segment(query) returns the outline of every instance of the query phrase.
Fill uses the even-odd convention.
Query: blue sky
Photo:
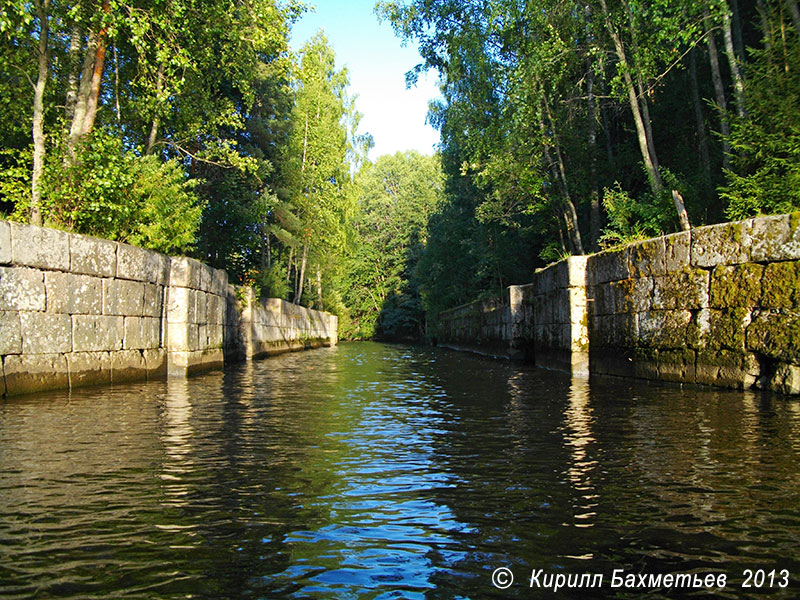
[[[395,35],[389,23],[380,23],[372,10],[376,0],[315,0],[316,11],[305,14],[292,28],[291,49],[296,51],[322,28],[336,54],[337,67],[347,66],[350,76],[350,93],[357,96],[356,107],[363,115],[359,131],[372,133],[376,147],[370,152],[370,159],[374,161],[379,156],[406,150],[414,150],[430,155],[439,139],[438,132],[425,123],[428,102],[438,95],[435,72],[422,76],[415,88],[406,89],[404,74],[421,61],[415,45],[402,46],[401,40]]]

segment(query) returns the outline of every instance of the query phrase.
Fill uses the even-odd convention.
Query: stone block
[[[650,379],[658,379],[659,375],[658,366],[658,351],[654,349],[644,348],[634,348],[633,357],[633,376],[637,378]]]
[[[590,353],[590,368],[592,373],[611,375],[621,377],[634,377],[634,363],[633,350],[630,348],[622,348],[618,349],[614,352],[596,352],[594,348]]]
[[[205,292],[211,291],[212,288],[213,274],[214,269],[211,267],[201,262],[200,275],[200,282],[199,289]]]
[[[769,382],[770,389],[788,395],[796,395],[800,394],[800,365],[788,364],[783,363],[779,364]]]
[[[16,265],[53,270],[68,271],[70,266],[69,234],[58,230],[11,222],[11,235],[12,263]]]
[[[74,273],[102,277],[115,278],[117,267],[117,243],[107,240],[74,234],[70,238],[70,271]]]
[[[195,311],[195,318],[197,323],[203,324],[207,323],[208,309],[208,299],[210,295],[203,291],[194,291]]]
[[[631,278],[630,254],[629,247],[619,249],[608,250],[588,257],[587,266],[589,276],[589,280],[592,285]]]
[[[70,383],[70,387],[77,387],[90,385],[105,384],[111,383],[112,379],[112,354],[117,354],[101,351],[91,352],[74,352],[66,355],[69,371]]]
[[[571,256],[566,259],[568,270],[568,280],[567,284],[571,287],[587,287],[587,266],[588,256]]]
[[[148,375],[148,368],[144,357],[141,351],[137,350],[122,350],[111,354],[111,381],[114,383],[146,379]]]
[[[709,304],[709,285],[710,277],[708,271],[700,269],[692,269],[688,268],[670,273],[664,276],[655,278],[652,296],[652,309],[661,310],[678,308],[697,309],[706,308]]]
[[[788,261],[771,263],[766,265],[763,272],[761,306],[765,308],[774,308],[795,309],[800,308],[800,261]]]
[[[213,348],[222,347],[224,342],[224,325],[218,324],[209,325],[207,329],[208,333],[208,347]]]
[[[128,349],[144,349],[157,348],[161,346],[161,320],[158,318],[146,317],[125,317],[124,322],[124,335],[123,348]]]
[[[594,316],[589,322],[590,337],[592,348],[617,348],[630,346],[634,344],[636,336],[636,320],[635,315],[624,313]]]
[[[762,294],[761,282],[765,267],[758,264],[749,263],[730,266],[721,265],[715,268],[712,273],[710,285],[710,307],[715,308],[744,307],[758,307]]]
[[[213,274],[211,292],[218,296],[226,297],[228,285],[228,275],[226,271],[222,269],[213,269]]]
[[[21,310],[42,311],[46,310],[46,293],[43,272],[35,269],[28,268],[0,267],[0,310]]]
[[[751,221],[744,221],[707,226],[692,230],[691,255],[691,265],[695,267],[715,267],[721,265],[731,265],[749,262],[751,238],[750,233]]]
[[[743,388],[749,377],[744,368],[744,355],[740,352],[725,350],[718,350],[714,351],[704,350],[697,353],[696,382],[702,384],[736,388]]]
[[[166,346],[169,351],[195,351],[200,349],[199,340],[199,326],[194,323],[175,323],[169,322],[167,325],[167,342]]]
[[[678,271],[690,267],[691,241],[691,231],[686,231],[668,235],[663,238],[665,243],[665,268],[667,273]]]
[[[144,288],[143,310],[142,311],[143,316],[160,318],[162,315],[164,295],[165,288],[160,285],[145,283]]]
[[[125,244],[119,244],[117,255],[117,278],[164,285],[168,279],[170,271],[170,258],[157,252]]]
[[[644,304],[641,293],[638,296],[638,302],[635,302],[634,295],[638,280],[629,279],[607,282],[605,292],[606,296],[605,301],[610,309],[609,314],[623,313],[632,311],[635,304],[641,306]],[[652,287],[652,280],[646,279],[643,281],[649,282]],[[649,306],[649,301],[648,305],[641,310],[646,310]],[[640,289],[641,292],[645,291]]]
[[[10,264],[12,260],[11,237],[11,228],[9,222],[0,220],[0,265],[5,265]]]
[[[69,315],[39,312],[30,312],[24,311],[19,313],[22,338],[22,352],[28,354],[64,353],[72,351],[72,339],[71,320]]]
[[[28,354],[6,356],[3,360],[3,366],[7,395],[14,395],[54,389],[63,389],[69,387],[69,372],[65,356],[61,354]]]
[[[102,279],[103,301],[103,314],[110,315],[133,316],[141,316],[143,313],[144,299],[144,283],[137,281],[118,279]]]
[[[48,312],[72,314],[102,314],[102,280],[96,277],[58,272],[45,272],[46,302]]]
[[[21,328],[19,314],[17,311],[0,311],[0,355],[17,354],[21,354],[22,350],[22,341]]]
[[[662,380],[667,381],[686,383],[694,383],[696,376],[696,355],[694,350],[688,349],[665,350],[663,349],[658,351],[658,378]]]
[[[751,261],[756,262],[795,260],[800,259],[800,211],[789,215],[779,215],[753,218],[751,229]]]
[[[171,286],[166,288],[167,306],[166,314],[169,323],[192,323],[196,322],[196,300],[192,289],[184,287],[177,287]]]
[[[532,283],[535,295],[547,294],[559,287],[567,287],[569,280],[569,268],[567,260],[562,260],[535,271]]]
[[[169,285],[175,287],[181,287],[193,289],[200,289],[204,271],[206,266],[198,261],[187,257],[173,257],[170,264]]]
[[[632,277],[642,278],[662,275],[666,273],[666,253],[664,237],[660,237],[635,243],[629,246],[631,270]]]
[[[752,321],[746,331],[745,343],[747,350],[767,356],[788,364],[800,364],[800,312],[794,311],[770,310],[762,310],[753,312]]]
[[[224,311],[222,307],[223,299],[219,296],[212,294],[207,294],[207,311],[206,322],[209,324],[220,324],[224,323]]]
[[[696,343],[696,328],[692,326],[692,313],[687,310],[673,310],[669,311],[649,311],[638,313],[637,318],[638,343],[646,347],[669,348],[686,348],[693,347]]]
[[[167,354],[166,350],[162,348],[156,349],[146,349],[141,352],[146,366],[148,379],[152,379],[166,377],[167,373]]]
[[[122,349],[124,333],[124,318],[120,316],[100,315],[73,315],[72,324],[73,352],[115,351]]]
[[[744,352],[745,348],[745,332],[751,321],[751,314],[749,309],[743,308],[730,308],[721,310],[713,309],[709,311],[709,327],[708,334],[702,338],[702,345],[711,350],[725,349],[733,351]]]
[[[220,368],[223,366],[223,354],[221,349],[212,349],[193,352],[176,351],[168,353],[168,375],[183,377],[189,374]]]

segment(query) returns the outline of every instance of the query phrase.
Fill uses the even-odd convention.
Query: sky
[[[388,22],[380,23],[373,10],[375,0],[311,0],[317,10],[305,13],[292,29],[290,44],[293,51],[299,51],[304,43],[322,29],[335,53],[337,68],[347,67],[350,77],[350,95],[357,95],[356,106],[362,117],[359,133],[371,133],[376,144],[368,156],[374,162],[379,156],[407,150],[416,150],[423,154],[432,155],[440,137],[437,131],[425,123],[429,101],[438,96],[436,73],[430,72],[420,77],[416,87],[406,89],[404,74],[422,61],[413,42],[404,47]]]

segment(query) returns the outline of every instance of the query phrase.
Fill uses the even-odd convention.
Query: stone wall
[[[0,394],[9,395],[49,389],[186,374],[222,366],[225,360],[239,360],[261,355],[257,341],[283,338],[285,350],[336,343],[336,316],[272,300],[257,302],[251,289],[229,286],[226,273],[185,257],[174,258],[130,245],[0,220]],[[258,324],[269,322],[274,328],[266,331],[254,324],[253,315]],[[245,309],[241,298],[249,298]]]
[[[444,312],[439,314],[437,340],[439,345],[453,349],[470,351],[490,356],[512,357],[511,349],[508,342],[511,336],[510,297],[510,287],[502,297],[478,300]]]
[[[800,212],[703,227],[584,257],[573,257],[535,273],[531,285],[510,287],[501,306],[510,326],[493,330],[490,347],[505,349],[494,354],[531,357],[540,365],[565,367],[577,374],[588,371],[596,373],[742,388],[767,388],[790,394],[800,394]],[[483,328],[475,322],[466,329],[462,321],[467,307],[441,314],[438,337],[446,346],[458,336],[461,347],[469,348],[468,332]]]
[[[248,356],[258,358],[295,350],[318,347],[337,343],[338,318],[334,315],[313,310],[275,298],[257,300],[252,289],[248,288],[240,302],[241,306],[240,312],[241,316],[239,328],[242,346]]]
[[[589,296],[594,300],[589,327],[592,372],[743,388],[768,388],[787,393],[800,393],[800,212],[705,227],[635,244],[616,251],[588,257]]]

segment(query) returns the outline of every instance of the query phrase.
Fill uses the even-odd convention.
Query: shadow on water
[[[800,403],[771,396],[605,379],[577,380],[560,373],[438,349],[361,343],[271,358],[190,379],[50,393],[0,403],[0,597],[147,598],[444,598],[575,597],[577,592],[530,590],[531,573],[604,574],[603,588],[580,590],[580,597],[672,598],[687,591],[610,589],[611,573],[725,573],[730,581],[724,590],[695,590],[695,597],[797,597],[800,568]],[[789,570],[791,586],[747,592],[740,588],[744,569]],[[492,587],[492,572],[499,567],[511,568],[516,581],[505,591]]]

